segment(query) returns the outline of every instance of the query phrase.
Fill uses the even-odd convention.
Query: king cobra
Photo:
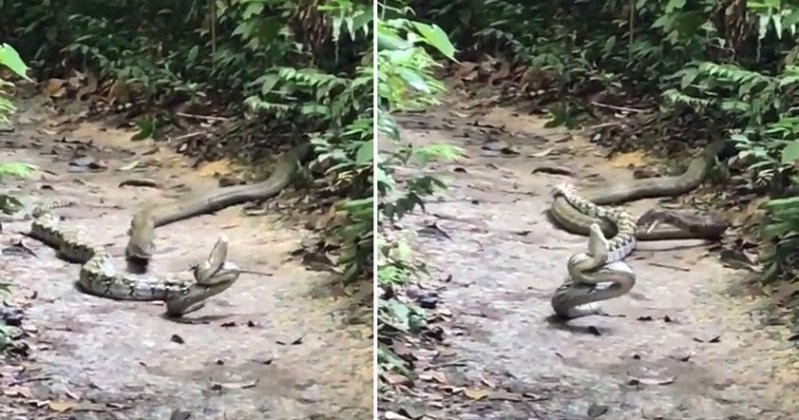
[[[97,296],[117,300],[146,301],[166,301],[167,315],[177,317],[196,310],[203,306],[203,301],[229,288],[239,278],[240,270],[236,265],[226,261],[228,248],[228,239],[224,234],[220,236],[207,259],[193,268],[194,280],[180,280],[176,278],[156,278],[117,273],[110,256],[103,246],[92,244],[83,233],[61,226],[59,218],[51,209],[72,205],[68,203],[54,203],[50,205],[40,206],[34,210],[30,236],[54,248],[63,259],[82,264],[79,275],[78,286],[82,291]]]
[[[566,185],[557,187],[554,194],[555,198],[549,213],[553,220],[570,232],[589,236],[589,251],[571,256],[567,267],[570,276],[556,291],[551,300],[553,310],[562,317],[573,318],[601,313],[601,309],[593,303],[624,295],[634,286],[635,278],[632,268],[622,261],[635,249],[638,240],[695,239],[717,239],[728,226],[725,222],[704,223],[700,220],[679,216],[674,213],[650,211],[636,223],[630,214],[622,210],[601,206],[639,199],[683,194],[697,187],[704,179],[709,169],[725,145],[725,138],[710,143],[699,157],[693,159],[682,175],[632,181],[631,183],[596,188],[579,195],[573,187]],[[669,229],[651,230],[651,225],[659,220],[677,226]],[[610,282],[609,288],[602,286]]]
[[[242,185],[221,188],[207,195],[194,199],[182,200],[174,204],[167,204],[160,207],[148,206],[137,212],[132,219],[128,231],[129,239],[125,252],[126,257],[131,266],[146,269],[155,248],[154,242],[155,228],[199,215],[218,211],[228,207],[250,201],[263,200],[273,197],[289,184],[292,176],[301,162],[309,155],[310,146],[304,143],[286,152],[280,159],[275,169],[268,179],[262,182],[249,185]]]

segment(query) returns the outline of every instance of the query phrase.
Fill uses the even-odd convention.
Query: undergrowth
[[[26,80],[30,80],[27,74],[28,68],[15,49],[6,43],[0,44],[0,71],[4,69],[8,71],[14,76]],[[8,92],[8,89],[13,88],[14,84],[0,76],[0,123],[5,125],[10,123],[9,116],[14,113],[16,109]],[[0,184],[6,177],[27,178],[36,168],[32,165],[18,162],[0,164]],[[9,337],[4,325],[0,325],[0,349],[5,348],[10,342]],[[5,293],[10,293],[11,283],[4,279],[0,281],[0,292]],[[13,196],[2,194],[0,201],[19,204]]]
[[[393,113],[405,111],[421,110],[436,104],[445,87],[435,76],[433,71],[441,66],[430,53],[437,54],[448,60],[454,60],[454,49],[445,33],[437,26],[407,18],[413,11],[405,7],[392,7],[380,4],[377,32],[378,50],[378,96],[379,102],[377,126],[381,144],[387,145],[380,148],[375,169],[378,198],[377,262],[378,300],[378,367],[381,380],[384,372],[391,371],[410,376],[414,375],[409,362],[397,356],[392,350],[393,341],[404,334],[417,334],[425,328],[425,311],[410,300],[400,298],[403,285],[424,273],[423,261],[418,261],[412,253],[408,238],[391,236],[389,226],[405,215],[423,206],[424,198],[433,194],[437,189],[446,187],[442,180],[432,175],[417,174],[403,180],[401,185],[395,177],[396,168],[411,165],[422,167],[432,159],[449,160],[456,158],[461,152],[457,147],[442,144],[419,147],[402,141],[401,132]]]

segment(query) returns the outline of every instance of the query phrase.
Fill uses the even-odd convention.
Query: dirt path
[[[37,330],[27,341],[32,347],[32,359],[0,369],[5,396],[1,397],[0,417],[8,419],[168,419],[175,409],[190,412],[192,419],[372,419],[372,358],[371,317],[357,317],[351,309],[371,300],[370,290],[340,290],[325,272],[307,271],[292,255],[307,234],[301,222],[279,207],[260,217],[245,217],[239,207],[158,228],[152,272],[162,274],[184,270],[193,262],[204,258],[222,230],[230,237],[230,260],[247,269],[272,273],[271,277],[244,275],[229,290],[209,301],[204,309],[187,317],[192,323],[176,323],[161,317],[165,307],[159,304],[109,301],[78,292],[73,286],[79,267],[57,259],[53,250],[30,238],[22,240],[37,256],[3,255],[3,278],[16,284],[10,301],[26,305],[24,327]],[[21,161],[38,165],[52,172],[36,182],[5,182],[6,187],[20,186],[12,192],[43,199],[74,198],[81,205],[61,211],[66,223],[89,232],[100,243],[108,244],[119,269],[126,267],[122,258],[130,216],[145,200],[171,200],[168,193],[153,188],[117,187],[122,180],[133,176],[153,178],[170,187],[182,184],[194,191],[207,191],[217,186],[212,173],[226,169],[222,164],[211,164],[194,171],[183,158],[164,150],[153,152],[152,144],[129,142],[131,133],[83,123],[76,131],[56,133],[45,121],[3,136],[2,162]],[[70,173],[67,161],[76,148],[101,159],[109,169],[94,173]],[[28,222],[4,224],[3,241],[6,248],[28,229]],[[117,171],[135,161],[154,163],[144,173]],[[59,142],[62,136],[69,140],[94,142],[92,147]]]
[[[443,111],[421,117],[422,122],[404,122],[405,138],[417,144],[448,143],[465,147],[469,158],[434,169],[451,182],[451,190],[426,205],[427,213],[403,220],[407,230],[416,230],[416,252],[424,256],[440,286],[443,319],[454,319],[452,326],[444,322],[449,346],[439,346],[433,351],[418,351],[421,382],[410,391],[416,398],[398,397],[391,407],[399,413],[423,411],[429,418],[490,419],[725,419],[795,419],[799,402],[796,354],[786,327],[763,325],[757,321],[762,303],[759,298],[729,292],[741,283],[742,273],[722,267],[706,245],[695,241],[643,243],[630,261],[639,281],[630,295],[602,304],[608,312],[626,317],[591,317],[572,321],[569,328],[558,328],[549,323],[551,292],[562,283],[568,256],[586,247],[586,239],[557,230],[548,222],[544,213],[551,202],[551,186],[569,179],[583,187],[608,180],[632,179],[630,171],[611,166],[592,145],[555,130],[544,129],[542,119],[515,115],[508,109],[497,109],[484,116],[461,119]],[[475,129],[475,121],[503,128],[517,136],[506,139],[520,154],[505,154],[482,149],[487,137],[501,137],[501,130]],[[568,167],[577,174],[576,178],[530,172],[539,165]],[[449,236],[420,234],[420,229],[433,223]],[[630,208],[637,215],[656,203],[652,200],[634,203]],[[459,135],[458,125],[467,127],[467,135]]]

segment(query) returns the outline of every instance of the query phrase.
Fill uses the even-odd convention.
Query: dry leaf
[[[72,402],[64,401],[50,401],[47,406],[52,410],[56,412],[61,413],[71,410],[75,407],[76,403]]]
[[[493,86],[495,81],[500,80],[507,78],[510,74],[511,66],[510,68],[510,63],[506,62],[502,62],[498,71],[491,73],[487,82],[488,86]]]
[[[62,96],[66,91],[65,84],[65,80],[61,79],[49,79],[46,83],[44,87],[44,93],[51,97],[58,97]]]
[[[447,380],[446,375],[442,372],[429,371],[419,375],[420,379],[427,381],[434,381],[442,384],[446,384]]]
[[[119,171],[129,171],[137,167],[140,163],[139,159],[135,161],[117,169]]]
[[[92,94],[96,92],[98,87],[98,81],[96,76],[92,73],[87,73],[87,81],[86,85],[80,88],[75,96],[79,100],[83,100],[83,97],[87,95]]]
[[[649,378],[632,378],[628,381],[628,385],[665,385],[672,384],[676,380],[676,376],[663,379]]]
[[[253,380],[248,382],[242,382],[220,383],[211,383],[211,390],[226,390],[245,389],[255,387],[259,380]]]
[[[633,152],[620,154],[613,158],[610,162],[611,166],[618,168],[636,167],[643,166],[647,166],[647,157],[645,152],[641,151],[637,151]]]
[[[21,386],[12,386],[5,390],[4,391],[4,395],[12,397],[23,397],[28,399],[33,398],[33,394],[29,388]]]
[[[488,395],[488,391],[487,391],[483,389],[473,388],[465,388],[464,390],[464,394],[468,397],[473,400],[480,400],[484,398]]]

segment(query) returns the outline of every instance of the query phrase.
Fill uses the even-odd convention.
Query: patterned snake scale
[[[554,293],[551,304],[557,315],[570,319],[603,313],[596,302],[622,296],[631,290],[635,283],[634,270],[622,260],[633,252],[637,244],[635,235],[636,223],[632,215],[622,209],[599,206],[579,196],[575,188],[567,183],[556,187],[553,192],[555,197],[563,196],[566,201],[582,213],[594,217],[607,220],[616,225],[617,233],[614,237],[606,239],[599,224],[593,224],[590,228],[588,251],[573,255],[567,263],[568,276],[564,282]]]
[[[607,240],[607,250],[608,254],[605,263],[612,263],[621,261],[632,253],[637,245],[636,236],[635,236],[637,225],[635,220],[632,215],[623,209],[597,205],[579,196],[575,187],[569,184],[563,184],[555,187],[554,192],[554,197],[563,196],[568,203],[584,214],[590,216],[607,220],[616,225],[617,229],[617,234],[613,237]]]
[[[83,233],[68,229],[60,225],[60,218],[50,210],[57,208],[72,206],[75,202],[57,202],[40,206],[34,210],[30,236],[56,249],[61,257],[71,262],[82,264],[80,271],[78,285],[82,291],[96,296],[117,300],[140,301],[165,301],[167,305],[167,314],[178,316],[197,309],[201,306],[200,302],[229,288],[237,279],[240,273],[235,264],[225,261],[227,253],[227,237],[222,235],[208,259],[194,268],[194,280],[182,280],[117,273],[110,255],[102,245],[93,245]]]

